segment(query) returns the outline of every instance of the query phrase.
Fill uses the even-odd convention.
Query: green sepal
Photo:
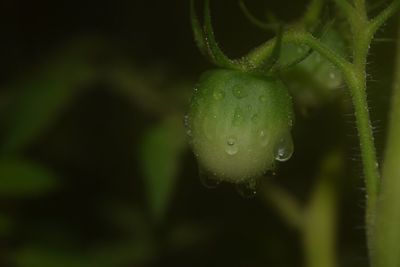
[[[190,0],[190,15],[192,30],[194,35],[194,39],[197,46],[201,53],[205,56],[211,58],[211,51],[210,51],[206,42],[206,38],[205,38],[203,30],[196,14],[194,3],[194,0]]]
[[[278,29],[279,25],[275,22],[271,20],[270,20],[267,22],[265,22],[257,18],[248,8],[243,1],[244,0],[239,0],[239,6],[242,12],[247,19],[254,25],[261,29],[271,31],[269,30],[275,31]]]
[[[237,64],[232,60],[228,58],[220,48],[218,45],[215,37],[213,28],[211,20],[210,6],[210,2],[209,0],[205,0],[204,5],[204,30],[208,48],[211,52],[211,57],[212,55],[213,60],[218,66],[233,69],[239,69],[239,64]]]

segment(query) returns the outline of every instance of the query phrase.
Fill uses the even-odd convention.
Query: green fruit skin
[[[188,124],[192,148],[202,168],[222,181],[237,183],[242,183],[258,177],[274,167],[275,157],[277,147],[282,138],[289,138],[293,120],[292,101],[287,89],[279,79],[260,77],[234,70],[216,69],[204,73],[201,77],[191,101],[190,110],[188,114]]]

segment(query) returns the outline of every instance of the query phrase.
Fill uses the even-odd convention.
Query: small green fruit
[[[293,119],[292,104],[291,98],[286,88],[280,80],[272,77],[268,78],[249,74],[234,70],[217,69],[204,73],[201,77],[191,101],[190,110],[185,120],[193,151],[202,167],[222,181],[226,181],[234,183],[243,183],[260,176],[274,167],[275,160],[284,161],[289,159],[293,152],[293,145],[290,133]]]
[[[331,63],[317,52],[314,52],[304,60],[295,66],[284,72],[282,76],[283,77],[298,105],[302,107],[316,107],[340,95],[340,90],[335,90],[342,86],[343,82],[343,78],[341,72]],[[346,48],[344,39],[335,28],[330,28],[324,35],[321,40],[325,45],[340,55],[346,56]],[[286,43],[282,45],[279,61],[280,65],[286,65],[300,57],[308,50],[308,46],[301,46],[289,43]]]

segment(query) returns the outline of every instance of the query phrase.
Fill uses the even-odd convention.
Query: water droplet
[[[204,187],[211,189],[215,189],[220,183],[220,181],[216,175],[217,174],[213,174],[206,171],[201,167],[199,167],[199,177],[201,182]]]
[[[252,111],[252,106],[250,105],[247,106],[248,111]]]
[[[240,99],[244,98],[248,96],[248,93],[246,89],[241,86],[235,86],[232,88],[232,92],[235,97],[239,99]]]
[[[238,151],[238,147],[236,138],[232,137],[229,137],[227,140],[225,148],[226,153],[230,155],[235,155]]]
[[[332,67],[326,70],[325,78],[326,77],[328,77],[328,79],[324,79],[323,81],[328,87],[329,88],[334,89],[338,87],[342,82],[342,77],[338,70],[336,69],[332,66]]]
[[[220,100],[224,98],[225,96],[225,92],[221,90],[215,90],[213,94],[215,100]]]
[[[269,135],[268,135],[266,130],[261,130],[259,134],[260,139],[261,143],[262,146],[266,146],[269,142]]]
[[[236,126],[241,123],[241,122],[243,118],[242,111],[240,107],[237,107],[235,110],[233,117],[232,123]]]
[[[251,119],[253,123],[257,123],[259,121],[259,117],[258,114],[254,114],[252,117],[252,119]]]
[[[262,102],[266,102],[267,101],[267,97],[265,95],[261,95],[259,98],[260,101]]]
[[[183,119],[184,127],[185,127],[187,136],[190,137],[192,136],[192,133],[190,125],[190,119],[189,115],[186,114]]]
[[[293,153],[294,149],[293,142],[290,133],[287,133],[281,138],[276,147],[275,155],[275,159],[282,162],[286,161],[290,159]]]
[[[187,114],[185,114],[183,119],[184,125],[187,129],[189,126],[189,115]]]
[[[241,183],[236,185],[236,188],[237,192],[244,198],[248,198],[247,199],[256,197],[257,191],[257,183],[256,179],[250,179],[249,181]]]

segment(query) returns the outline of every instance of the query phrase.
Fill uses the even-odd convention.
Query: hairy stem
[[[306,45],[313,49],[332,62],[336,66],[344,73],[351,71],[351,65],[345,58],[333,51],[319,40],[314,37],[309,32],[292,30],[284,33],[282,37],[282,43],[290,43],[302,45]],[[247,55],[245,59],[250,62],[252,68],[258,67],[264,60],[266,58],[270,57],[273,51],[274,45],[276,39],[275,38],[260,46]]]
[[[368,243],[368,245],[371,249],[371,232],[374,226],[376,205],[379,189],[379,174],[373,135],[368,108],[365,83],[365,71],[362,73],[357,73],[357,71],[353,71],[353,73],[347,74],[345,77],[352,96],[360,144],[362,161],[363,163],[363,170],[365,178],[366,192],[366,224]]]
[[[399,225],[400,219],[400,167],[399,163],[400,151],[400,126],[399,122],[400,118],[400,19],[399,21],[398,35],[397,42],[397,53],[395,71],[395,75],[392,98],[389,128],[387,139],[383,169],[382,191],[379,199],[377,215],[377,223],[374,235],[374,244],[375,252],[373,258],[373,266],[378,267],[395,267],[400,266],[400,229]]]

